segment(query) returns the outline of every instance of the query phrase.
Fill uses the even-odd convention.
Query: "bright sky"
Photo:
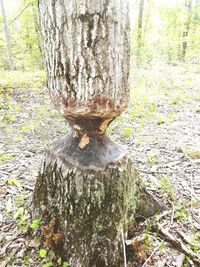
[[[4,0],[3,3],[4,1],[4,5],[6,13],[8,13],[12,12],[13,8],[14,10],[18,8],[16,7],[19,7],[22,1],[23,0]]]
[[[7,12],[11,12],[13,9],[17,8],[18,5],[19,7],[21,2],[22,4],[22,0],[4,0],[4,5]],[[180,3],[184,1],[182,0],[152,0],[157,4],[155,5],[162,6],[166,6],[168,7],[176,5],[178,3]],[[131,3],[136,1],[130,0],[130,4],[133,4]]]

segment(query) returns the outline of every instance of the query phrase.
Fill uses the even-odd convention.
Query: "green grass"
[[[44,71],[29,72],[15,71],[9,71],[11,72],[5,71],[0,71],[0,95],[3,90],[8,90],[11,88],[19,88],[24,89],[22,88],[27,88],[31,87],[36,88],[44,86],[46,78],[44,77],[46,76]]]

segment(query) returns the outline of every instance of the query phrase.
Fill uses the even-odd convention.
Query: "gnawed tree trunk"
[[[105,134],[107,128],[111,121],[119,115],[126,108],[129,97],[128,77],[129,71],[129,34],[128,1],[95,0],[83,1],[39,0],[39,9],[41,25],[45,48],[48,78],[48,87],[53,101],[56,107],[69,123],[72,131],[55,143],[53,147],[47,154],[43,166],[36,183],[33,200],[36,212],[47,224],[55,217],[57,229],[63,237],[62,244],[65,255],[72,267],[85,266],[119,266],[123,263],[122,232],[126,234],[129,223],[133,220],[135,211],[139,201],[140,181],[138,176],[125,148],[111,141]]]

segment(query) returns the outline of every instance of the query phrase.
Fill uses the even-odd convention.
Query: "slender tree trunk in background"
[[[7,22],[5,12],[3,0],[0,0],[2,14],[4,27],[5,36],[7,52],[7,66],[8,70],[12,70],[13,68],[13,64],[11,48],[10,36],[9,32],[9,28],[7,26]]]
[[[190,27],[191,18],[192,4],[192,0],[186,0],[185,4],[185,8],[187,11],[187,19],[185,23],[183,34],[182,51],[182,55],[181,59],[184,60],[185,60],[186,55],[188,46],[188,39]]]
[[[40,65],[41,68],[44,68],[43,53],[42,43],[40,29],[39,24],[37,11],[35,6],[32,3],[32,11],[34,22],[35,29],[37,36],[37,41],[38,47],[40,54],[41,61],[39,65]]]
[[[142,31],[143,29],[143,16],[144,4],[144,0],[140,0],[139,7],[138,23],[137,34],[137,65],[139,66],[141,62],[141,50],[143,43]]]
[[[47,224],[55,218],[57,230],[62,238],[62,251],[72,267],[87,266],[121,266],[123,262],[123,242],[122,233],[126,234],[130,222],[134,219],[136,207],[140,200],[139,192],[143,192],[139,177],[131,161],[125,148],[111,141],[105,134],[108,125],[126,108],[129,98],[128,76],[129,72],[129,30],[128,1],[94,0],[83,1],[39,0],[39,12],[46,59],[48,87],[55,106],[70,124],[71,130],[69,134],[63,137],[55,143],[52,149],[48,151],[42,168],[36,182],[33,200],[36,214]],[[148,201],[144,204],[148,207],[154,202]],[[142,200],[146,199],[143,194]]]

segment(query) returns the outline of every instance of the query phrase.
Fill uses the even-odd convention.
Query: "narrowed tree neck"
[[[69,123],[71,127],[74,132],[74,137],[80,137],[80,142],[79,147],[83,149],[90,141],[90,138],[99,138],[104,135],[108,126],[109,126],[110,122],[120,115],[127,105],[127,98],[121,99],[117,105],[110,99],[103,96],[97,95],[87,101],[82,101],[74,99],[63,99],[64,106],[58,104],[56,108],[63,107],[60,111]]]

